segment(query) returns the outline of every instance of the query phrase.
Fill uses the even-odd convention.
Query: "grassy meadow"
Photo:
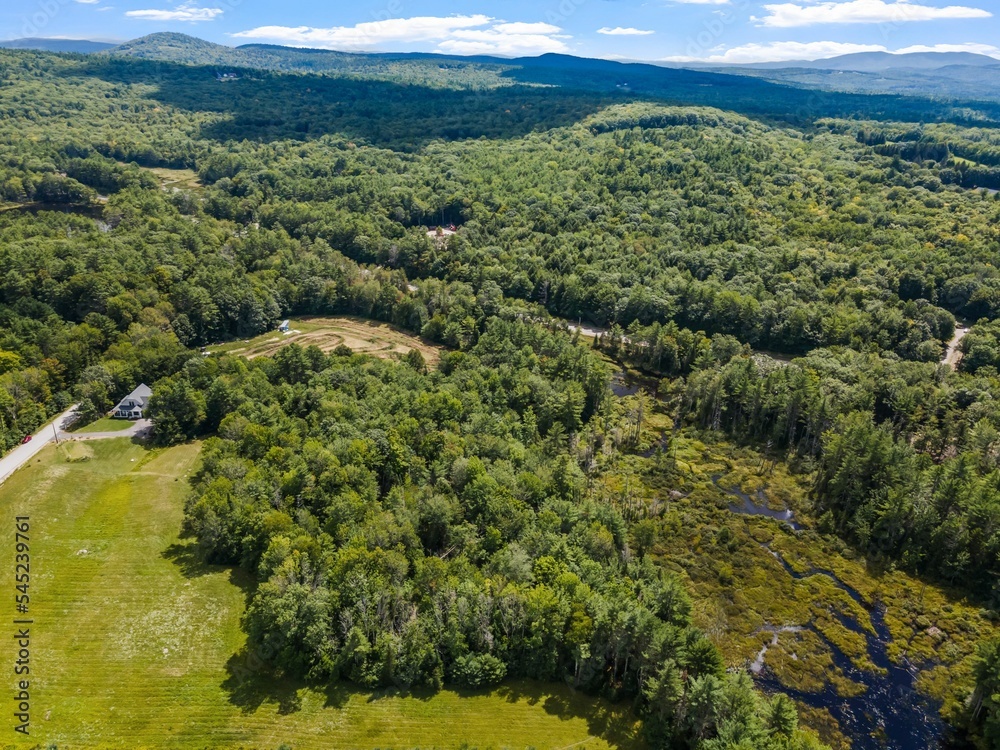
[[[147,170],[152,173],[160,182],[162,188],[166,190],[174,190],[172,189],[199,191],[204,187],[197,173],[190,169],[150,168]]]
[[[370,693],[339,687],[323,690],[268,675],[258,659],[247,653],[239,623],[249,582],[229,568],[204,565],[180,533],[188,476],[197,463],[198,444],[151,451],[122,438],[87,443],[91,455],[73,458],[52,445],[0,487],[0,502],[7,513],[8,533],[0,535],[0,558],[10,561],[9,586],[13,590],[14,516],[31,517],[31,736],[23,738],[6,725],[0,746],[11,747],[119,748],[278,748],[451,748],[640,748],[635,718],[625,709],[555,686],[514,682],[488,693]],[[0,659],[13,661],[13,639],[7,638]],[[13,675],[9,674],[2,694],[12,696]],[[7,614],[13,620],[13,596],[7,597]]]

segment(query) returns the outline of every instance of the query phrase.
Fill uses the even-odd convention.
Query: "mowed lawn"
[[[127,430],[133,426],[133,422],[123,419],[115,419],[108,417],[103,417],[77,429],[72,429],[71,432],[82,434],[101,432],[110,432],[123,431]]]
[[[498,748],[640,748],[635,719],[626,709],[555,686],[513,682],[492,693],[369,693],[346,688],[315,689],[264,675],[257,660],[247,655],[239,625],[248,582],[229,569],[201,564],[188,540],[179,539],[187,478],[197,462],[197,444],[150,452],[126,439],[91,441],[92,459],[72,464],[53,446],[0,487],[7,531],[0,535],[0,559],[7,560],[8,597],[0,597],[0,617],[14,618],[13,544],[15,515],[31,516],[31,737],[23,740],[12,731],[13,675],[8,667],[0,671],[0,701],[8,701],[0,728],[0,746],[28,746],[152,748],[275,748],[284,743],[294,748]],[[4,638],[0,658],[8,666],[14,659],[13,638]]]

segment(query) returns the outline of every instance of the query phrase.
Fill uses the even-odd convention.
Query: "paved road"
[[[27,463],[47,445],[55,439],[53,424],[61,431],[76,409],[75,405],[44,426],[34,434],[32,440],[26,444],[22,444],[0,459],[0,485],[19,468]]]
[[[78,433],[67,432],[65,429],[71,422],[76,408],[75,405],[51,421],[34,434],[31,441],[16,448],[0,459],[0,485],[18,469],[25,465],[47,445],[54,441],[56,431],[53,426],[58,430],[58,438],[60,442],[69,441],[85,441],[103,439],[128,438],[147,438],[152,430],[152,421],[144,419],[135,421],[126,430],[106,432]]]

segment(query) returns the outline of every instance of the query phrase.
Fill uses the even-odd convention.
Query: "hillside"
[[[363,54],[258,44],[230,47],[176,32],[159,32],[117,45],[96,42],[52,39],[22,39],[0,42],[0,48],[86,53],[108,52],[116,56],[208,66],[356,76],[393,80],[404,78],[426,86],[482,88],[508,84],[510,77],[540,84],[522,71],[532,69],[538,77],[541,69],[576,71],[589,75],[588,88],[619,89],[626,83],[635,90],[636,84],[626,79],[642,79],[645,92],[661,96],[680,96],[695,103],[723,105],[729,96],[711,98],[685,89],[685,85],[747,86],[746,81],[728,83],[691,79],[659,80],[646,69],[650,64],[633,62],[631,69],[607,68],[601,61],[546,55],[536,58],[514,59],[478,56],[462,57],[422,53],[379,53]],[[970,53],[910,53],[901,55],[875,52],[840,56],[821,60],[732,65],[690,64],[654,64],[669,69],[689,69],[727,75],[746,76],[799,87],[839,92],[1000,101],[1000,76],[983,75],[983,69],[1000,66],[1000,60]],[[842,106],[835,116],[848,116]],[[550,72],[548,81],[560,76]]]
[[[889,69],[883,72],[859,72],[847,70],[805,69],[796,68],[768,69],[733,68],[733,72],[808,89],[877,95],[891,94],[912,97],[932,96],[950,100],[987,101],[1000,102],[1000,67],[973,65],[954,65],[930,70]]]
[[[0,41],[0,48],[15,49],[23,49],[54,52],[91,54],[112,49],[117,45],[110,43],[82,40],[59,39],[47,38],[22,38],[12,40]]]
[[[694,105],[716,106],[752,115],[801,125],[821,117],[848,117],[893,120],[1000,121],[1000,104],[976,104],[970,107],[918,97],[864,96],[847,93],[804,91],[800,88],[762,80],[763,74],[734,75],[726,73],[668,68],[657,65],[608,61],[553,54],[536,57],[508,59],[484,57],[467,58],[419,54],[356,54],[260,45],[229,48],[180,34],[154,34],[128,43],[108,52],[111,56],[209,66],[217,73],[219,66],[274,71],[320,73],[333,76],[408,83],[426,87],[452,89],[490,89],[517,84],[534,87],[543,86],[621,99],[644,97]]]
[[[116,56],[148,60],[169,61],[195,65],[227,65],[251,67],[247,62],[244,56],[239,54],[234,48],[213,43],[180,33],[162,32],[138,38],[111,48],[108,53]]]
[[[451,88],[479,88],[506,85],[498,75],[508,67],[505,61],[485,59],[481,62],[464,58],[450,58],[433,55],[357,54],[256,44],[231,47],[216,44],[180,33],[157,33],[130,41],[108,51],[113,56],[196,65],[291,72],[358,76],[382,80],[408,80],[420,85]]]

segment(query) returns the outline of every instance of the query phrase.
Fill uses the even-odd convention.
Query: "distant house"
[[[116,406],[112,412],[112,416],[116,418],[129,419],[141,419],[148,404],[152,391],[149,387],[144,384],[140,384],[134,391],[127,396]]]
[[[288,332],[290,329],[290,320],[285,320],[281,322],[278,328],[279,332]]]

